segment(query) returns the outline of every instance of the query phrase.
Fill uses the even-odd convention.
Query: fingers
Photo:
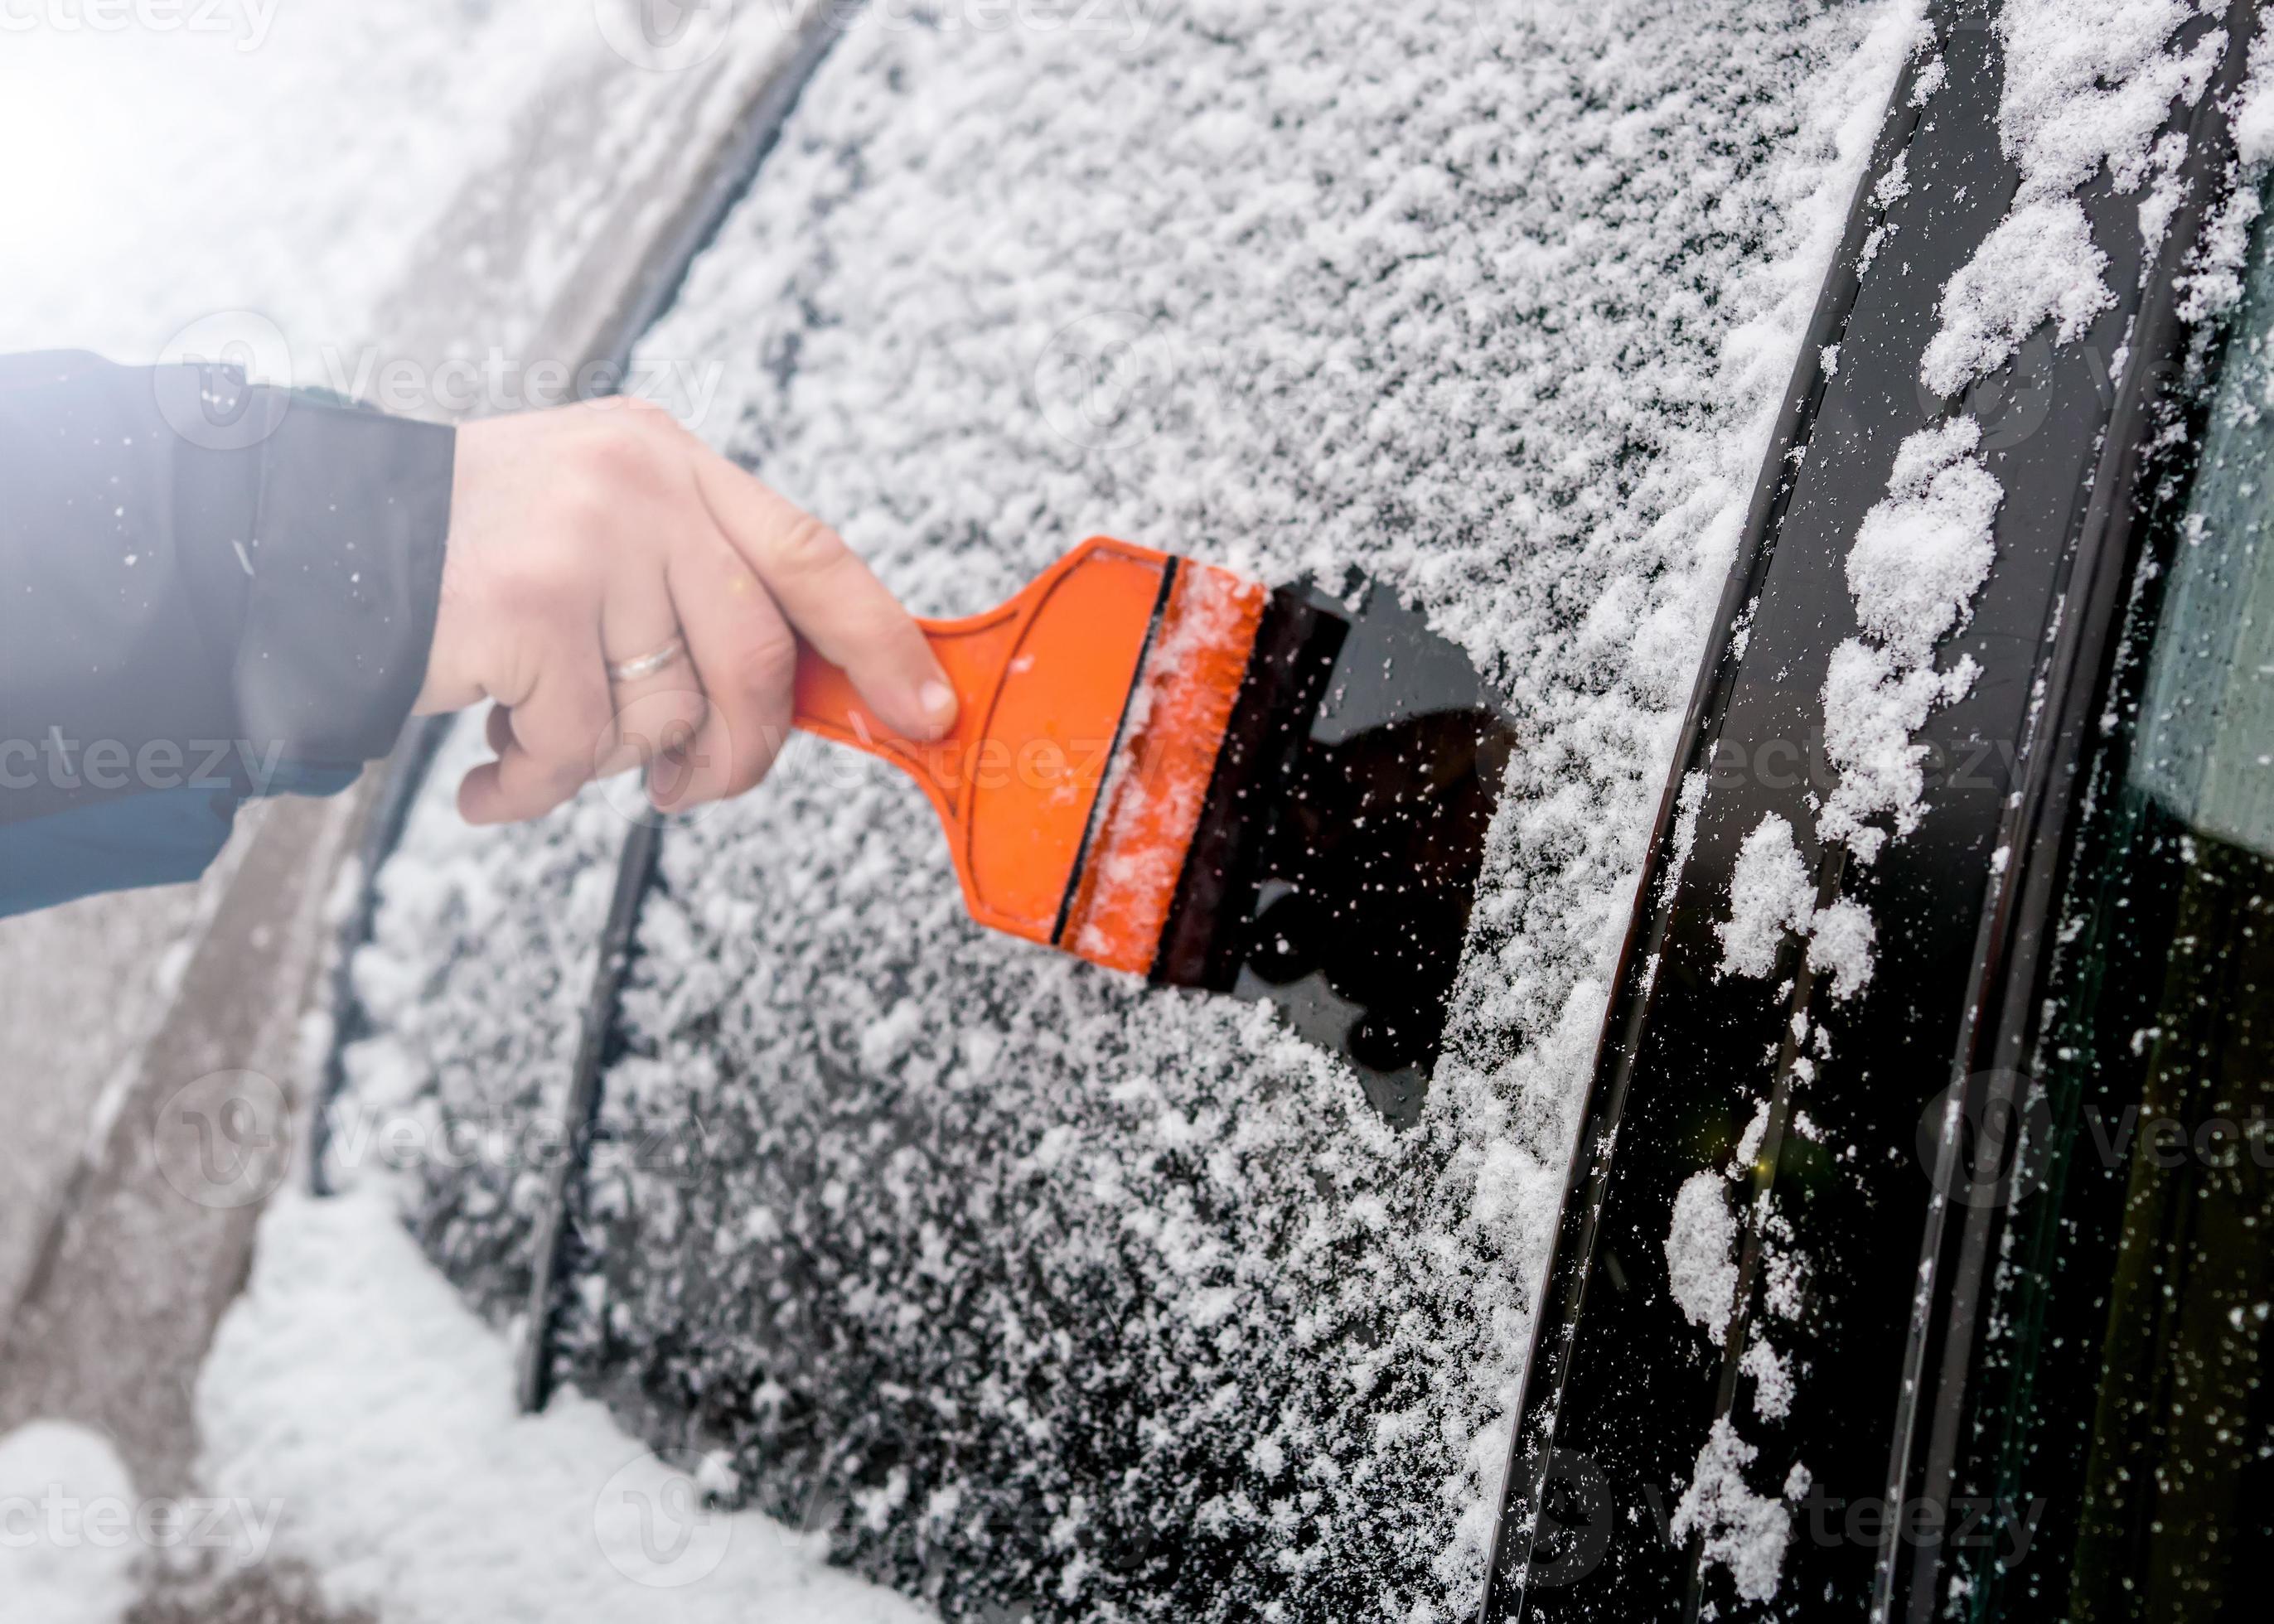
[[[629,413],[606,420],[566,410],[467,432],[462,491],[455,487],[449,558],[456,563],[430,657],[430,701],[439,708],[493,699],[486,726],[500,759],[469,774],[460,791],[463,814],[478,824],[535,818],[556,808],[593,777],[644,766],[654,802],[667,809],[744,793],[763,778],[787,740],[801,639],[847,670],[884,730],[922,741],[939,738],[953,723],[958,700],[917,624],[832,531],[659,414]],[[686,658],[626,681],[613,681],[610,670],[668,648],[683,637]]]
[[[779,605],[789,624],[825,658],[842,666],[886,726],[909,738],[937,740],[954,723],[957,697],[914,619],[833,531],[721,456],[698,445],[694,450],[697,486],[718,526]]]
[[[602,607],[602,644],[608,666],[614,710],[610,738],[596,741],[594,776],[604,778],[637,769],[659,778],[676,771],[672,760],[696,738],[707,710],[703,681],[685,650],[661,668],[627,680],[615,678],[615,669],[678,648],[684,637],[661,560],[644,549],[619,554]]]
[[[565,635],[555,642],[526,694],[511,696],[509,710],[493,711],[490,725],[493,741],[500,729],[497,715],[508,715],[503,729],[509,735],[498,761],[474,769],[461,784],[460,812],[471,824],[491,824],[538,818],[563,803],[593,776],[600,741],[614,741],[612,711],[597,628],[581,636]]]
[[[697,674],[708,698],[708,710],[672,774],[651,773],[651,796],[660,809],[672,810],[744,793],[765,778],[787,741],[793,713],[796,639],[776,605],[742,558],[716,531],[684,536],[669,558],[668,586]]]

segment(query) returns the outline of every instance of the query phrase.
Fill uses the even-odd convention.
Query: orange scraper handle
[[[795,727],[867,751],[903,768],[921,785],[944,823],[969,912],[983,925],[1040,943],[1054,944],[1065,921],[1072,886],[1146,650],[1177,567],[1171,555],[1109,538],[1093,538],[1069,553],[1007,604],[963,620],[920,622],[960,703],[954,730],[936,743],[911,741],[890,730],[871,713],[844,672],[802,647],[795,676]]]

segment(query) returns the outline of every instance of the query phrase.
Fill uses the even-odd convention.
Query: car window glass
[[[2267,545],[2274,506],[2274,264],[2262,252],[2256,264],[2247,323],[2231,342],[2203,443],[2202,469],[2174,556],[2165,608],[2155,644],[2131,767],[2132,780],[2195,832],[2274,857],[2274,547]]]
[[[2168,539],[2166,571],[2142,573],[2143,673],[2135,707],[2117,690],[2104,724],[2117,738],[2079,845],[2043,1041],[2013,1141],[2024,1147],[2007,1194],[2015,1215],[1985,1355],[1990,1402],[1982,1413],[1999,1500],[2029,1538],[1961,1553],[1977,1564],[1970,1617],[2222,1620],[2252,1609],[2248,1553],[2274,1531],[2274,1417],[2262,1365],[2274,1286],[2274,244],[2261,233],[2252,282],[2204,419],[2194,487]]]

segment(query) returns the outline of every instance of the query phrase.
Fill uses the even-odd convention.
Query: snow
[[[474,385],[474,406],[511,408],[541,362],[569,366],[578,357],[531,354],[567,271],[611,235],[638,240],[614,173],[641,170],[659,147],[689,139],[782,55],[791,6],[742,6],[710,63],[687,73],[634,71],[609,46],[605,31],[645,0],[417,0],[388,6],[352,0],[271,0],[258,49],[246,49],[254,4],[214,6],[189,0],[177,28],[9,27],[0,55],[0,147],[17,156],[1,169],[0,350],[85,348],[133,365],[179,352],[184,335],[252,340],[248,358],[262,377],[372,397],[388,364],[411,365],[403,395],[380,403],[429,417],[446,414],[436,342],[482,366],[497,357],[506,386]],[[517,208],[469,192],[507,172],[523,190]],[[237,30],[186,26],[192,11],[248,25]],[[489,222],[494,237],[468,241],[468,219]],[[585,127],[569,136],[549,125],[571,116]]]
[[[1846,641],[1832,655],[1824,690],[1826,749],[1842,776],[1822,807],[1818,831],[1824,838],[1846,843],[1867,861],[1876,856],[1887,831],[1871,819],[1886,816],[1899,833],[1914,829],[1924,814],[1924,748],[1910,741],[1931,710],[1962,695],[1972,683],[1972,666],[1963,660],[1947,673],[1934,666],[1935,646],[1962,622],[1994,560],[1993,520],[2004,492],[1976,455],[1981,431],[1973,417],[1962,417],[1910,436],[1898,450],[1887,495],[1866,515],[1847,560],[1847,576],[1864,636]],[[1860,928],[1851,916],[1840,927],[1842,944],[1853,945]],[[1858,959],[1847,956],[1849,990],[1860,988]]]
[[[1685,774],[1677,795],[1670,857],[1660,877],[1656,901],[1662,906],[1676,894],[1682,876],[1694,852],[1699,820],[1712,775],[1701,768]]]
[[[1781,816],[1767,813],[1742,845],[1730,883],[1731,918],[1714,928],[1722,945],[1721,972],[1762,979],[1772,974],[1788,931],[1806,931],[1813,914],[1816,887],[1794,842],[1791,823]]]
[[[1973,455],[1979,444],[1980,426],[1972,417],[1961,417],[1909,437],[1898,450],[1887,496],[1867,514],[1847,560],[1846,574],[1862,628],[1915,665],[1926,663],[1940,639],[1958,626],[1994,558],[1992,521],[2004,492]]]
[[[1694,1467],[1691,1481],[1677,1502],[1668,1531],[1678,1542],[1699,1534],[1704,1564],[1727,1568],[1742,1598],[1763,1603],[1776,1596],[1781,1562],[1791,1535],[1791,1513],[1778,1499],[1756,1493],[1745,1483],[1743,1470],[1757,1457],[1758,1448],[1742,1439],[1727,1416],[1718,1417]],[[1798,1499],[1805,1494],[1806,1474],[1797,1465],[1787,1479]]]
[[[1852,998],[1867,986],[1873,972],[1876,926],[1869,909],[1853,898],[1843,898],[1815,912],[1808,955],[1811,968],[1831,978],[1831,995],[1839,1001]]]
[[[1448,1039],[1419,1125],[1391,1132],[1341,1063],[1294,1038],[1261,1006],[1143,989],[970,925],[929,808],[886,769],[798,770],[666,841],[663,886],[648,899],[603,1121],[620,1143],[676,1133],[668,1156],[595,1182],[591,1264],[561,1342],[579,1380],[723,1437],[755,1505],[786,1515],[827,1505],[840,1560],[957,1608],[1028,1600],[1043,1619],[1248,1617],[1271,1609],[1439,1620],[1473,1611],[1540,1280],[1611,974],[1689,691],[1767,440],[1919,9],[1742,0],[1604,8],[1191,0],[1124,50],[1062,32],[851,30],[806,94],[779,150],[642,354],[651,363],[724,360],[710,435],[838,526],[921,612],[957,614],[1002,600],[1079,537],[1103,530],[1280,582],[1358,567],[1407,594],[1512,695],[1522,724]],[[464,834],[437,787],[388,873],[378,940],[357,967],[380,1030],[353,1066],[426,1075],[421,1108],[502,1120],[549,1101],[563,1073],[614,833],[598,794],[535,831]],[[409,1199],[425,1251],[490,1315],[513,1312],[531,1205],[525,1182],[493,1169],[435,1169]],[[1068,377],[1112,382],[1111,401],[1068,393]]]
[[[130,1524],[120,1526],[137,1503],[132,1478],[110,1441],[84,1428],[53,1420],[28,1424],[0,1439],[0,1624],[116,1624],[140,1593],[133,1570],[139,1552]]]
[[[1755,1412],[1768,1419],[1781,1419],[1788,1414],[1796,1384],[1788,1360],[1757,1332],[1748,1342],[1739,1366],[1755,1383],[1753,1406]]]
[[[1924,353],[1921,378],[1938,395],[1951,396],[2003,365],[2017,352],[2022,342],[2048,320],[2054,323],[2056,342],[2071,343],[2083,334],[2092,319],[2115,302],[2105,282],[2106,257],[2095,244],[2083,209],[2074,199],[2059,196],[2018,207],[1996,227],[1970,259],[1946,283],[1941,304],[1942,327]]]
[[[356,342],[463,177],[502,145],[508,119],[543,76],[567,30],[538,0],[506,0],[488,9],[431,6],[418,23],[350,0],[296,1],[275,16],[258,51],[210,32],[11,30],[0,59],[0,141],[22,158],[0,173],[0,194],[13,227],[0,242],[0,278],[11,290],[0,313],[0,349],[90,347],[124,360],[150,360],[177,329],[220,310],[251,305],[305,340]],[[115,115],[90,122],[76,110],[93,102]]]
[[[1142,974],[1148,967],[1167,921],[1184,857],[1200,821],[1219,745],[1224,739],[1267,596],[1261,587],[1220,569],[1202,568],[1179,570],[1156,644],[1148,653],[1121,725],[1125,738],[1099,792],[1097,821],[1086,858],[1099,877],[1093,892],[1073,908],[1066,923],[1077,951],[1096,962]]]
[[[1713,1169],[1691,1174],[1676,1193],[1666,1248],[1670,1293],[1688,1320],[1705,1329],[1715,1345],[1723,1342],[1734,1308],[1738,1273],[1736,1253],[1737,1222],[1728,1204],[1728,1180]]]
[[[1866,863],[1877,857],[1889,834],[1886,829],[1865,820],[1891,814],[1896,833],[1909,833],[1924,817],[1924,747],[1909,742],[1934,708],[1961,696],[1969,688],[1977,668],[1966,658],[1946,673],[1928,665],[1905,665],[1896,651],[1853,638],[1834,650],[1824,689],[1826,750],[1842,774],[1819,815],[1818,831],[1825,838],[1844,842]]]
[[[2141,229],[2150,245],[2160,239],[2171,214],[2170,179],[2185,151],[2184,141],[2157,138],[2174,101],[2200,102],[2226,42],[2215,27],[2182,49],[2177,35],[2191,18],[2223,12],[2211,0],[2011,0],[1995,22],[2005,59],[1999,117],[2001,142],[2021,173],[2007,214],[1942,289],[1940,327],[1924,350],[1921,382],[1946,398],[2007,363],[2026,338],[2050,321],[2057,343],[2073,343],[2114,299],[2105,281],[2106,263],[2074,193],[2105,169],[2120,194],[2150,189],[2141,206]],[[1834,651],[1823,692],[1826,754],[1842,775],[1817,819],[1819,838],[1844,843],[1868,864],[1890,838],[1911,832],[1924,817],[1924,748],[1910,742],[1931,712],[1968,692],[1976,672],[1969,658],[1939,669],[1934,648],[1962,623],[1994,560],[1994,519],[2003,492],[1979,459],[1980,425],[1963,413],[1912,436],[1899,449],[1886,496],[1865,515],[1847,564],[1862,635]],[[1838,996],[1854,996],[1870,978],[1872,924],[1862,904],[1844,901],[1824,949]],[[2216,305],[2233,273],[2216,262],[2202,274],[2192,304]]]
[[[2049,324],[2056,343],[2074,343],[2114,298],[2075,190],[2105,169],[2120,195],[2142,192],[2139,229],[2151,248],[2169,229],[2184,142],[2156,137],[2174,100],[2200,101],[2225,41],[2215,28],[2184,50],[2174,37],[2190,17],[2224,9],[2172,0],[2127,0],[2112,6],[2064,0],[2011,0],[1997,20],[2006,63],[1999,130],[2022,179],[2007,214],[1941,290],[1939,327],[1924,350],[1920,377],[1927,390],[1951,398],[2007,363],[2027,338]],[[1962,412],[1909,438],[1897,450],[1886,492],[1861,523],[1846,565],[1860,634],[1834,650],[1822,691],[1826,752],[1841,776],[1816,815],[1816,839],[1844,844],[1865,864],[1924,816],[1924,747],[1912,742],[1932,710],[1965,695],[1977,673],[1970,658],[1939,665],[1938,647],[1962,626],[1995,560],[1995,517],[2005,493],[1981,458],[1979,424]],[[1787,930],[1808,935],[1810,964],[1828,977],[1834,999],[1856,997],[1871,981],[1877,925],[1862,900],[1841,897],[1815,910],[1791,828],[1775,818],[1750,835],[1731,878],[1731,920],[1722,929],[1724,969],[1769,975]],[[1708,1560],[1727,1566],[1747,1599],[1773,1597],[1789,1526],[1784,1507],[1749,1489],[1741,1472],[1756,1455],[1727,1418],[1717,1424],[1677,1511],[1675,1531],[1699,1530]],[[1763,1224],[1764,1303],[1772,1316],[1791,1320],[1803,1309],[1808,1260],[1792,1250],[1789,1222],[1771,1212]],[[2190,298],[2206,309],[2231,297],[2241,235],[2255,204],[2228,206]],[[1747,1348],[1756,1413],[1773,1420],[1790,1410],[1795,1374],[1764,1340]],[[1681,1288],[1702,1300],[1710,1269],[1684,1252]],[[1883,209],[1909,190],[1901,167],[1879,182],[1873,200]],[[1709,1259],[1678,1206],[1668,1263],[1680,1240]],[[1695,1206],[1717,1176],[1701,1174],[1682,1194]],[[1866,272],[1885,238],[1883,224],[1863,255]],[[1815,1064],[1796,1062],[1796,1081],[1811,1082]],[[1690,1315],[1720,1339],[1726,1325]],[[1943,80],[1920,81],[1928,98]]]
[[[1999,123],[2004,147],[2022,174],[2014,209],[2074,193],[2105,166],[2119,192],[2130,193],[2149,179],[2153,142],[2176,97],[2194,105],[2206,88],[2225,44],[2223,29],[2212,28],[2187,50],[2177,49],[2177,32],[2195,16],[2218,18],[2227,10],[2223,0],[2007,0],[1995,25],[2006,56]]]
[[[1809,936],[1808,957],[1811,966],[1832,978],[1832,996],[1845,1000],[1861,990],[1871,975],[1876,929],[1868,910],[1851,899],[1840,899],[1820,909],[1814,905],[1818,887],[1799,853],[1790,823],[1777,814],[1766,814],[1742,845],[1730,882],[1731,918],[1714,926],[1722,947],[1720,971],[1763,980],[1773,974],[1787,933]]]
[[[1922,382],[1946,397],[2006,364],[2029,334],[2050,320],[2058,343],[2073,342],[2114,297],[2105,283],[2106,262],[2072,192],[2105,167],[2120,193],[2135,191],[2175,169],[2185,144],[2154,139],[2175,97],[2199,101],[2225,42],[2218,29],[2180,51],[2174,36],[2191,14],[2220,9],[2177,0],[2129,0],[2112,7],[2061,0],[2020,0],[2003,8],[1998,24],[2007,64],[2000,109],[2001,137],[2022,178],[2009,213],[1944,289],[1941,328],[1924,350]],[[1909,742],[1932,710],[1966,692],[1972,673],[1964,663],[1943,672],[1932,666],[1932,647],[1960,624],[1994,560],[1993,519],[2002,492],[1976,456],[1979,425],[1963,415],[1912,437],[1900,450],[1887,497],[1866,516],[1849,560],[1849,579],[1866,635],[1836,651],[1825,688],[1826,749],[1843,776],[1823,811],[1818,831],[1871,860],[1886,838],[1883,816],[1899,835],[1915,828],[1923,814],[1922,750]],[[2141,206],[2143,237],[2159,241],[2170,212],[2169,198],[2153,190]]]
[[[2233,115],[2233,127],[2240,160],[2248,169],[2257,171],[2274,161],[2274,19],[2267,19],[2250,46],[2248,76]]]
[[[930,1615],[912,1604],[827,1566],[824,1544],[752,1511],[730,1511],[704,1499],[734,1482],[731,1466],[712,1457],[669,1463],[623,1432],[599,1403],[568,1392],[535,1418],[516,1413],[511,1344],[474,1315],[403,1229],[383,1179],[326,1202],[287,1193],[267,1213],[252,1280],[221,1326],[197,1390],[202,1477],[211,1494],[272,1497],[286,1507],[279,1545],[320,1573],[323,1598],[335,1609],[365,1607],[403,1624],[490,1624],[505,1618],[637,1624],[666,1614],[686,1624],[736,1624],[751,1618],[797,1619],[800,1624],[912,1624]]]
[[[2217,203],[2187,262],[2188,269],[2175,281],[2182,294],[2178,311],[2182,320],[2193,325],[2213,321],[2233,310],[2243,295],[2242,274],[2253,225],[2263,207],[2255,185],[2237,184]]]

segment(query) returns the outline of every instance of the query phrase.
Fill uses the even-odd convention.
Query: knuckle
[[[631,430],[644,435],[652,443],[669,444],[680,438],[681,426],[669,411],[658,402],[636,394],[621,396],[626,422]]]
[[[610,508],[621,503],[627,494],[650,494],[661,486],[665,456],[656,437],[641,424],[628,417],[621,416],[597,423],[580,456],[587,499]]]
[[[767,702],[789,692],[794,683],[797,655],[796,638],[785,628],[774,628],[760,633],[740,643],[733,660],[732,679],[739,691]]]
[[[595,470],[611,487],[644,493],[657,487],[660,460],[651,439],[629,424],[604,438]]]
[[[575,552],[599,543],[607,531],[613,517],[621,510],[623,496],[620,488],[614,486],[605,471],[584,460],[558,480],[546,498],[542,523],[556,535],[559,552]]]
[[[813,515],[799,512],[785,526],[776,542],[775,555],[779,565],[786,572],[800,575],[821,575],[840,566],[849,555],[849,549],[835,530]]]

